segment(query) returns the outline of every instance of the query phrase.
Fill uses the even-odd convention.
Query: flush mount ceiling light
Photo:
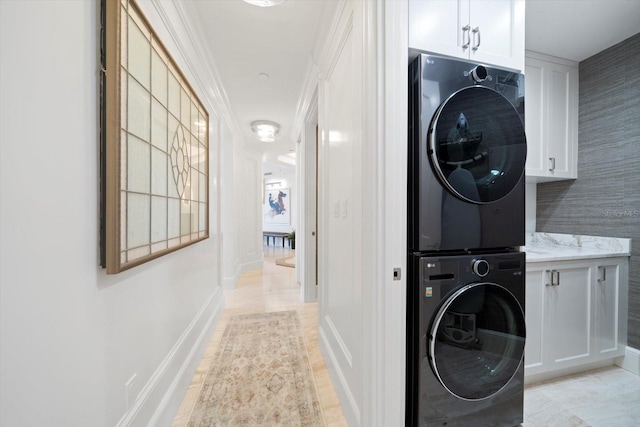
[[[260,7],[269,7],[276,6],[285,2],[287,0],[242,0],[247,3]]]
[[[256,135],[259,140],[265,142],[274,142],[275,138],[278,133],[280,129],[280,125],[276,122],[263,120],[260,120],[251,122],[251,129]]]

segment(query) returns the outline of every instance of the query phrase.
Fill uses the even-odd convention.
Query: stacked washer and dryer
[[[523,404],[525,325],[525,256],[519,249],[525,239],[524,186],[526,143],[524,128],[524,77],[517,73],[476,63],[420,53],[410,64],[409,78],[408,276],[407,287],[407,363],[406,426],[515,426],[523,422]]]

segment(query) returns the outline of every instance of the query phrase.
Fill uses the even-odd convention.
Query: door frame
[[[304,303],[317,301],[317,255],[318,251],[317,244],[318,240],[317,215],[317,148],[318,140],[317,136],[318,116],[318,94],[317,85],[311,97],[304,120],[300,138],[298,142],[297,165],[298,182],[300,191],[298,215],[299,230],[296,234],[297,246],[296,256],[297,276],[298,281],[301,285],[301,299]]]

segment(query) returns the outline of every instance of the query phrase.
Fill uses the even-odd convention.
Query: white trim
[[[190,383],[219,318],[224,308],[224,294],[218,287],[201,308],[142,389],[132,406],[117,423],[117,427],[145,424],[150,425],[170,425],[184,397],[184,391]]]
[[[567,376],[593,370],[611,366],[614,366],[614,358],[577,365],[552,371],[549,371],[536,374],[525,375],[524,382],[525,386],[538,383],[540,382]]]
[[[324,80],[330,80],[336,65],[339,59],[347,41],[353,30],[353,18],[354,20],[353,9],[340,8],[341,13],[338,18],[340,23],[339,27],[334,25],[336,33],[332,33],[329,48],[326,50],[322,68],[323,72],[321,73]],[[343,16],[344,12],[348,14],[347,16]],[[346,20],[345,23],[341,21]]]
[[[315,52],[316,62],[320,68],[325,70],[329,68],[331,51],[335,43],[334,39],[344,25],[342,23],[342,17],[345,16],[348,0],[339,0],[339,4],[335,7],[335,11],[324,37],[323,36],[324,43],[320,44],[314,51]]]
[[[361,32],[361,51],[362,57],[356,59],[362,62],[362,113],[362,143],[360,156],[362,160],[362,211],[368,213],[363,215],[362,236],[362,260],[361,264],[362,288],[362,340],[363,344],[362,359],[362,426],[382,426],[382,413],[387,403],[379,404],[380,396],[383,392],[384,362],[383,356],[385,335],[384,330],[385,321],[383,317],[385,264],[384,257],[385,205],[390,202],[385,200],[384,187],[385,180],[384,137],[384,55],[383,34],[380,27],[383,21],[381,2],[362,2],[359,16]]]
[[[338,369],[339,363],[329,343],[328,337],[320,324],[318,329],[319,345],[323,358],[327,361],[326,365],[342,406],[344,415],[349,425],[360,425],[360,409],[355,398],[351,392],[347,381],[341,370]],[[347,404],[345,408],[345,403]]]
[[[263,267],[263,263],[264,264],[262,259],[254,261],[253,261],[246,263],[240,265],[240,274],[251,271],[264,268]]]
[[[333,322],[329,316],[325,316],[325,322],[329,329],[333,338],[338,345],[343,355],[345,360],[346,360],[350,367],[353,367],[353,360],[352,356],[340,334]],[[327,339],[327,343],[329,342]],[[326,333],[325,336],[326,339]]]
[[[628,371],[640,376],[640,350],[627,346],[625,352],[624,356],[616,359],[615,364]]]
[[[298,145],[299,151],[298,171],[301,194],[299,199],[300,207],[299,211],[300,218],[298,223],[300,231],[299,235],[300,241],[296,252],[297,262],[301,267],[300,271],[302,280],[301,297],[303,302],[313,302],[317,300],[317,238],[318,231],[317,216],[317,193],[318,189],[317,170],[318,165],[317,148],[319,143],[316,130],[318,123],[318,88],[317,75],[314,90],[309,101],[304,121],[302,142]]]
[[[379,102],[384,127],[380,129],[383,150],[381,162],[383,166],[380,175],[385,177],[378,192],[385,202],[380,221],[381,225],[380,234],[384,239],[381,244],[379,265],[384,267],[380,273],[379,308],[378,316],[382,322],[380,343],[376,351],[379,356],[380,384],[373,404],[383,408],[376,426],[399,426],[405,424],[406,304],[407,270],[406,266],[407,168],[408,67],[408,2],[384,2],[384,15],[380,18],[383,22],[381,41],[384,45],[381,68],[381,96]],[[393,280],[393,268],[401,268],[401,280]]]
[[[309,122],[311,113],[315,110],[317,116],[317,92],[319,72],[319,67],[310,56],[307,66],[307,69],[295,113],[291,134],[298,142],[302,137],[302,135],[305,130],[305,124]]]
[[[226,289],[234,289],[236,288],[236,284],[241,273],[241,269],[239,264],[236,263],[236,269],[232,276],[223,278],[223,288]]]
[[[640,376],[640,350],[630,347],[626,347],[625,356],[580,365],[549,372],[543,372],[538,374],[526,375],[524,381],[526,385],[534,384],[539,382],[596,369],[609,366],[618,366],[632,373]]]
[[[579,67],[579,62],[545,54],[530,50],[525,50],[525,58],[532,58],[544,61],[551,62],[566,66],[577,68]]]

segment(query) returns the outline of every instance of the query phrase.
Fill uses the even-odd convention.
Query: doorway
[[[301,192],[299,221],[300,229],[297,237],[299,241],[296,264],[300,266],[297,279],[301,285],[301,301],[306,302],[312,302],[317,300],[318,292],[317,288],[318,280],[317,274],[318,242],[317,214],[318,210],[318,140],[317,90],[314,95],[307,114],[305,120],[298,146],[298,174]]]

